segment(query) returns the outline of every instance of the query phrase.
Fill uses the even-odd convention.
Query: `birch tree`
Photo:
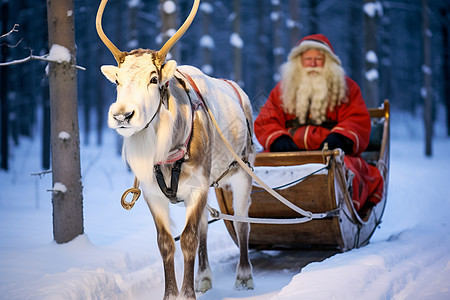
[[[47,0],[47,10],[50,56],[60,63],[49,62],[48,71],[50,90],[51,126],[52,169],[53,179],[52,200],[53,208],[53,228],[54,238],[57,243],[67,243],[84,232],[83,223],[82,191],[80,163],[79,132],[77,110],[77,102],[76,53],[73,8],[73,0]]]

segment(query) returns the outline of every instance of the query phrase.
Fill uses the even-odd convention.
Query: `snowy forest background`
[[[290,50],[303,36],[315,33],[322,33],[329,37],[348,75],[358,83],[369,106],[377,106],[386,98],[390,99],[392,108],[416,116],[428,113],[432,119],[441,118],[448,120],[450,104],[450,1],[432,0],[398,0],[392,1],[344,0],[202,0],[200,10],[193,24],[172,52],[178,63],[192,65],[215,77],[230,78],[239,82],[251,99],[256,113],[278,80],[278,68],[285,60]],[[1,124],[1,169],[8,169],[8,153],[18,145],[22,136],[42,139],[42,169],[50,169],[50,135],[48,79],[45,72],[46,62],[31,61],[23,64],[0,68]],[[77,64],[87,69],[78,73],[78,99],[82,144],[102,144],[108,107],[115,99],[114,90],[100,72],[99,67],[104,64],[115,64],[114,58],[98,37],[95,28],[95,15],[100,1],[74,0],[74,17],[76,26]],[[175,22],[176,29],[186,17],[192,6],[193,0],[174,0],[175,10],[170,15],[166,0],[110,0],[103,19],[105,32],[121,51],[142,48],[158,49],[167,37],[160,33],[166,31],[168,22]],[[49,52],[46,1],[22,0],[0,0],[1,34],[8,32],[18,23],[17,31],[0,40],[1,48],[0,62],[7,62],[33,55],[43,55]],[[446,120],[448,135],[450,126]],[[416,128],[410,128],[412,135]]]

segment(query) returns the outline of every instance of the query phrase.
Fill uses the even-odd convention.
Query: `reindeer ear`
[[[107,79],[114,83],[116,82],[117,71],[118,67],[111,65],[103,65],[105,66],[101,66],[101,71]]]
[[[161,85],[163,85],[167,83],[174,75],[177,65],[176,61],[172,60],[168,60],[163,66],[161,72]]]

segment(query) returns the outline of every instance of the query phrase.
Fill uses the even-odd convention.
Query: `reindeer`
[[[101,70],[106,78],[117,85],[117,101],[110,106],[108,114],[108,125],[123,137],[123,156],[139,182],[145,199],[152,214],[157,231],[157,241],[163,262],[165,281],[164,299],[186,298],[195,299],[195,291],[204,292],[212,288],[211,275],[207,252],[207,214],[205,210],[209,188],[213,183],[233,192],[235,215],[247,217],[250,200],[251,177],[236,165],[233,157],[224,146],[208,114],[208,109],[217,121],[225,137],[242,159],[252,165],[254,157],[252,111],[248,96],[234,82],[212,78],[191,66],[178,66],[174,60],[165,61],[169,50],[181,38],[192,22],[197,12],[200,0],[195,0],[192,10],[184,23],[159,51],[140,49],[122,53],[106,36],[101,25],[103,12],[108,0],[102,0],[97,13],[96,28],[101,39],[115,57],[118,66],[102,66]],[[169,207],[171,203],[183,202],[186,208],[185,226],[180,237],[180,242],[184,260],[184,274],[180,293],[176,282],[174,266],[175,242],[170,229]],[[235,222],[234,226],[237,234],[240,253],[235,285],[236,289],[253,289],[252,268],[248,254],[249,223]],[[194,266],[198,249],[198,270],[194,286]]]

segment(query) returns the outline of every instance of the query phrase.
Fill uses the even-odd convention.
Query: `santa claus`
[[[368,164],[360,155],[366,148],[369,142],[371,127],[371,120],[359,87],[353,80],[346,76],[340,61],[327,37],[321,34],[315,34],[303,38],[291,51],[288,57],[288,61],[282,65],[281,71],[282,79],[271,92],[267,101],[261,109],[254,126],[256,136],[265,149],[275,152],[309,150],[318,150],[323,148],[325,144],[331,149],[341,148],[345,153],[344,164],[353,175],[352,198],[356,209],[360,209],[367,202],[373,205],[380,201],[383,189],[383,181],[378,169]]]

